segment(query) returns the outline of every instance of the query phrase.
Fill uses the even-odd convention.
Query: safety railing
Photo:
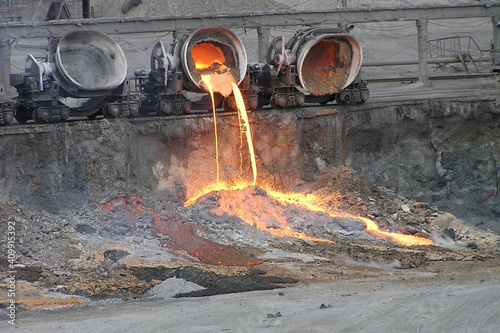
[[[429,58],[455,58],[460,61],[466,72],[469,72],[467,62],[471,62],[477,71],[485,58],[485,51],[483,51],[471,36],[453,36],[428,41]]]

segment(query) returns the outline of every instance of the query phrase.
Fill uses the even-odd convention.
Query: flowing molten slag
[[[218,135],[217,128],[216,107],[214,101],[214,92],[217,92],[227,97],[233,91],[237,105],[239,122],[241,149],[243,142],[242,136],[245,136],[250,156],[250,162],[252,167],[253,179],[252,185],[256,185],[257,175],[257,169],[252,137],[248,118],[243,97],[231,73],[231,69],[224,65],[226,59],[221,49],[211,43],[205,42],[194,45],[192,49],[192,57],[195,62],[195,66],[201,73],[201,81],[199,85],[208,91],[211,95],[214,124],[216,157],[217,179],[217,183],[216,187],[225,186],[220,184],[220,172],[218,146]],[[241,160],[240,170],[242,170],[243,156]]]
[[[384,239],[388,237],[393,241],[405,246],[420,245],[433,245],[432,240],[426,238],[383,231],[379,230],[378,226],[371,220],[367,218],[359,216],[348,214],[344,212],[330,208],[324,203],[332,200],[328,198],[322,199],[321,197],[311,194],[289,193],[287,194],[267,189],[267,194],[272,197],[281,202],[289,204],[301,205],[314,212],[322,212],[334,217],[344,217],[361,220],[365,223],[367,232],[373,235]]]
[[[210,90],[210,85],[213,89],[213,91],[218,92],[227,97],[232,91],[231,83],[233,79],[229,68],[225,65],[226,59],[221,49],[213,44],[208,42],[202,42],[204,43],[199,43],[194,46],[191,51],[193,60],[195,64],[195,68],[200,72],[202,78],[202,82],[200,85],[208,91]],[[209,83],[207,83],[206,76],[210,76]]]
[[[227,69],[224,65],[226,60],[224,55],[221,49],[217,47],[212,43],[207,42],[203,42],[197,44],[193,46],[192,51],[192,57],[195,64],[196,69],[200,70],[207,69],[213,69],[214,64],[218,64],[214,66],[223,66]],[[221,68],[217,68],[214,70],[218,70]]]
[[[343,217],[361,220],[366,226],[366,231],[371,234],[384,239],[389,238],[393,241],[405,246],[420,245],[432,245],[432,241],[422,237],[401,234],[379,230],[378,226],[371,220],[364,217],[348,214],[330,207],[326,204],[332,198],[324,198],[311,194],[289,193],[282,193],[274,190],[263,184],[257,184],[257,167],[250,127],[243,97],[231,74],[231,69],[226,67],[224,54],[219,48],[209,43],[201,43],[192,48],[196,67],[201,72],[201,81],[199,85],[211,94],[215,132],[217,178],[215,182],[204,187],[185,202],[185,207],[193,204],[201,197],[210,193],[217,192],[219,197],[219,204],[211,210],[218,215],[225,213],[237,216],[247,223],[278,237],[293,237],[307,240],[329,242],[329,240],[312,237],[297,231],[293,227],[287,220],[285,210],[295,207],[302,207],[314,212],[321,212],[333,217]],[[227,97],[233,91],[238,110],[240,137],[240,151],[243,147],[243,137],[245,137],[248,147],[253,176],[253,181],[243,181],[241,175],[239,181],[220,182],[219,167],[217,122],[213,95],[216,91]],[[240,157],[240,170],[243,170],[243,157]]]
[[[253,175],[253,181],[252,185],[255,185],[257,180],[257,169],[255,156],[249,122],[248,117],[243,98],[239,89],[237,85],[233,82],[231,82],[238,110],[240,133],[240,135],[245,134],[249,150],[252,169]]]

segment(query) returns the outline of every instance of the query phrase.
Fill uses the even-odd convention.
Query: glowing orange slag
[[[227,214],[241,218],[246,223],[277,237],[292,237],[306,240],[322,242],[332,242],[329,240],[310,236],[296,230],[287,220],[287,214],[289,217],[289,207],[279,204],[268,197],[263,188],[256,186],[252,186],[247,183],[245,187],[242,187],[228,191],[220,191],[217,193],[218,205],[209,209],[214,213],[218,215]]]
[[[240,133],[245,134],[249,152],[253,175],[253,181],[252,185],[255,185],[257,180],[257,169],[254,149],[253,144],[247,112],[243,98],[241,92],[235,82],[231,82],[233,91],[235,98],[238,110],[239,119],[240,127]]]
[[[231,84],[232,80],[232,76],[229,69],[225,64],[226,60],[224,54],[220,48],[209,42],[203,42],[194,45],[191,51],[192,57],[195,64],[195,68],[199,71],[202,77],[202,81],[200,85],[208,91],[210,89],[206,84],[210,84],[214,91],[219,93],[226,97],[231,94],[232,90]],[[206,79],[203,78],[206,74],[210,77],[210,83],[207,83]]]
[[[214,64],[219,64],[216,66],[223,66],[226,60],[224,55],[221,49],[212,43],[208,42],[202,42],[194,45],[191,51],[193,60],[195,64],[195,68],[199,70],[206,69],[213,69]]]
[[[365,223],[367,232],[373,235],[384,239],[388,237],[395,242],[405,246],[420,245],[433,245],[432,240],[425,238],[411,235],[407,235],[384,231],[379,230],[378,226],[371,220],[365,217],[349,214],[329,207],[325,203],[333,200],[330,198],[322,198],[312,194],[290,193],[286,194],[269,189],[266,189],[267,194],[280,202],[290,204],[301,205],[314,212],[322,212],[334,217],[344,217],[361,220]]]
[[[257,170],[254,150],[250,127],[244,101],[237,84],[235,83],[230,69],[225,66],[225,56],[220,48],[211,43],[204,42],[195,45],[192,49],[192,56],[195,63],[195,67],[202,72],[200,85],[209,92],[212,98],[212,104],[214,124],[216,153],[217,183],[217,187],[220,187],[220,172],[218,146],[218,138],[216,112],[216,107],[214,101],[214,92],[218,92],[227,97],[231,91],[234,94],[238,110],[240,135],[245,136],[248,147],[253,176],[253,185],[255,185],[257,178]],[[241,157],[240,170],[242,170],[243,159]]]
[[[248,196],[249,188],[257,188],[257,168],[252,138],[247,113],[242,95],[230,72],[230,68],[224,66],[225,59],[221,50],[210,43],[201,43],[193,47],[193,58],[196,64],[196,68],[203,72],[200,85],[211,93],[214,119],[216,148],[217,181],[197,190],[194,195],[185,202],[185,206],[189,206],[195,203],[201,196],[217,191],[221,197],[220,205],[212,210],[217,214],[227,213],[239,217],[248,223],[279,237],[293,237],[308,240],[329,242],[329,240],[311,237],[301,232],[297,232],[284,217],[283,209],[265,202],[266,195],[262,201],[256,195]],[[221,182],[219,176],[218,143],[215,106],[213,99],[214,90],[227,97],[232,90],[237,103],[241,137],[245,136],[248,146],[253,176],[253,182],[241,180],[237,181]],[[286,206],[295,205],[304,207],[314,212],[322,212],[334,217],[346,217],[361,220],[366,226],[367,232],[383,239],[389,238],[393,241],[405,246],[418,245],[432,245],[432,241],[426,238],[383,231],[371,220],[364,217],[348,214],[332,208],[326,204],[332,198],[322,198],[313,194],[283,193],[273,190],[264,184],[259,184],[259,189],[275,200]]]
[[[216,110],[214,98],[214,91],[213,87],[211,83],[211,75],[202,75],[201,77],[204,84],[208,89],[211,96],[214,123],[215,141],[215,147],[216,153],[215,151],[216,159],[216,171],[217,183],[218,185],[220,181],[219,164],[218,140],[217,122],[216,119]]]

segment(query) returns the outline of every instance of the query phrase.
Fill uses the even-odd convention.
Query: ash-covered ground
[[[500,252],[500,236],[469,226],[449,213],[442,212],[426,203],[414,202],[397,195],[393,191],[377,186],[367,178],[346,167],[324,170],[314,182],[303,184],[299,192],[326,195],[336,200],[329,203],[342,211],[373,219],[382,230],[414,235],[432,239],[435,245],[406,247],[367,233],[362,221],[354,218],[334,217],[299,206],[287,206],[274,201],[258,186],[244,189],[244,201],[256,200],[263,209],[259,214],[266,222],[266,227],[261,230],[234,215],[217,211],[227,194],[221,191],[202,196],[193,206],[185,207],[182,202],[172,202],[156,197],[144,198],[133,193],[111,193],[108,197],[92,200],[75,209],[69,209],[54,213],[31,211],[19,205],[3,202],[0,207],[2,241],[6,244],[7,226],[15,224],[17,240],[15,266],[18,282],[17,304],[20,310],[58,308],[95,300],[110,299],[167,298],[177,296],[200,296],[277,288],[302,283],[318,283],[383,276],[404,276],[437,262],[495,262]],[[326,241],[309,241],[291,237],[282,238],[270,235],[269,231],[282,228],[268,210],[274,206],[280,206],[280,214],[293,230]],[[6,274],[9,270],[9,263],[4,258],[1,263],[3,272],[0,299],[4,308],[8,305]]]

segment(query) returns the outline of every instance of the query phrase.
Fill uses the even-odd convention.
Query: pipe
[[[411,59],[407,60],[383,60],[367,62],[363,63],[362,67],[390,66],[411,65],[418,65],[419,61],[416,59]],[[457,57],[445,57],[441,58],[429,58],[427,61],[428,64],[453,63],[461,63],[460,59]],[[479,61],[488,60],[489,62],[490,58],[488,57],[480,57]]]

